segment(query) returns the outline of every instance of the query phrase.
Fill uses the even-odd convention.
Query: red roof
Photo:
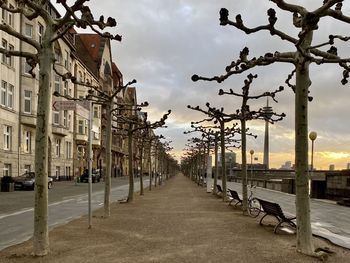
[[[81,33],[78,34],[82,41],[86,49],[89,53],[91,57],[92,57],[94,61],[99,62],[101,58],[102,53],[105,41],[100,35],[96,34],[80,34]],[[102,47],[102,51],[101,49]]]

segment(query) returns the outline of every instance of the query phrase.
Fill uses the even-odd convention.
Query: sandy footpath
[[[87,218],[83,217],[67,224],[56,228],[50,232],[50,254],[42,258],[35,258],[30,255],[32,246],[31,240],[4,250],[0,252],[0,263],[34,262],[67,263],[85,263],[92,262],[103,263],[124,262],[133,263],[140,262],[144,263],[151,262],[218,262],[222,263],[233,262],[257,263],[262,262],[319,262],[319,260],[296,253],[295,246],[296,239],[295,235],[282,233],[274,235],[272,225],[261,227],[258,223],[260,218],[251,218],[243,215],[240,209],[229,206],[182,175],[178,175],[152,191],[146,190],[144,197],[136,194],[134,202],[129,204],[112,204],[111,216],[107,219],[102,218],[102,209],[94,212],[93,229],[87,229]],[[328,258],[328,262],[350,263],[350,251],[334,246],[325,240],[315,238],[315,245],[329,248],[336,253]]]

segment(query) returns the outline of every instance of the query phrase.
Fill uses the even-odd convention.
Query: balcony
[[[118,145],[112,144],[112,151],[124,154],[127,154],[127,150],[124,149]]]
[[[36,117],[35,115],[31,115],[27,114],[26,115],[22,114],[21,117],[21,124],[26,125],[32,127],[36,127]]]
[[[88,142],[88,135],[82,134],[78,134],[77,132],[76,137],[76,139],[77,141]]]
[[[69,130],[65,127],[58,125],[52,125],[52,133],[55,134],[62,136],[67,136],[69,134]]]
[[[92,144],[95,146],[100,146],[101,144],[101,140],[99,139],[93,139]]]

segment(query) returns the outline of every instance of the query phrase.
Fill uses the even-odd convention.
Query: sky
[[[180,157],[188,139],[195,134],[186,135],[182,132],[190,130],[190,122],[201,120],[205,117],[203,114],[187,109],[187,105],[205,107],[206,101],[217,107],[224,107],[227,113],[234,112],[241,104],[240,99],[228,95],[218,96],[218,89],[241,91],[244,80],[249,73],[258,74],[258,79],[254,81],[251,87],[251,94],[259,94],[266,91],[272,91],[282,85],[293,68],[291,65],[279,64],[254,69],[241,75],[233,75],[223,83],[209,82],[192,82],[190,78],[194,74],[210,77],[223,74],[227,65],[238,58],[240,50],[247,46],[250,50],[250,57],[263,55],[268,52],[282,51],[295,51],[295,47],[265,32],[248,35],[231,26],[219,26],[219,10],[223,7],[228,8],[232,21],[237,14],[241,14],[244,22],[247,26],[252,27],[267,23],[267,10],[272,7],[276,10],[278,20],[275,27],[294,37],[299,33],[292,25],[292,14],[278,9],[273,3],[267,0],[134,0],[90,0],[88,3],[96,19],[101,15],[114,17],[119,25],[108,32],[121,34],[123,38],[122,42],[112,42],[112,55],[123,75],[125,83],[135,78],[138,98],[139,102],[148,101],[150,105],[147,110],[151,119],[157,120],[169,109],[173,110],[168,122],[168,128],[157,131],[172,141],[173,154]],[[335,65],[312,65],[310,71],[312,84],[310,91],[314,99],[309,105],[309,131],[316,131],[318,135],[315,143],[314,166],[318,169],[327,169],[331,163],[338,169],[344,169],[350,161],[350,131],[349,112],[350,84],[342,86],[340,82],[342,78],[342,69]],[[288,160],[294,162],[294,95],[291,89],[285,86],[285,90],[277,96],[278,103],[270,102],[275,112],[287,114],[286,118],[282,121],[270,126],[270,167],[278,168]],[[318,44],[327,41],[329,34],[347,35],[350,25],[326,18],[319,22],[319,30],[314,33],[314,43]],[[257,139],[248,139],[247,150],[253,149],[259,162],[263,161],[264,121],[253,121],[248,123],[251,132],[258,135]],[[323,0],[289,0],[294,4],[303,4],[308,10],[312,11],[322,4]],[[336,42],[341,57],[350,57],[350,50],[346,44]],[[252,110],[265,106],[267,100],[263,99],[250,104]],[[350,15],[350,4],[345,2],[343,9],[344,14]],[[240,153],[237,149],[237,159],[240,163]]]

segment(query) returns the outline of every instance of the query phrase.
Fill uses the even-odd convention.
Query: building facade
[[[71,179],[82,174],[83,170],[87,168],[87,163],[89,123],[87,117],[80,113],[79,109],[66,110],[55,107],[58,102],[73,98],[83,100],[78,107],[84,107],[88,110],[93,111],[93,122],[92,126],[93,136],[93,168],[103,168],[104,151],[103,140],[105,125],[101,117],[105,106],[98,104],[93,104],[89,109],[89,103],[86,99],[92,89],[94,95],[98,96],[98,89],[111,94],[115,86],[122,85],[122,75],[118,68],[112,61],[110,42],[96,34],[79,34],[72,29],[62,38],[55,42],[54,48],[55,58],[55,70],[61,74],[69,72],[76,77],[79,84],[75,84],[71,81],[62,79],[53,69],[51,79],[52,90],[61,96],[53,97],[51,102],[53,106],[51,110],[49,145],[49,175],[62,179]],[[1,82],[0,101],[0,130],[2,134],[0,141],[0,177],[6,175],[17,176],[29,171],[34,171],[37,95],[39,87],[38,72],[38,66],[33,70],[24,58],[11,57],[1,54],[0,73]],[[39,42],[45,29],[45,22],[39,17],[33,20],[26,19],[23,15],[11,13],[1,9],[2,22],[6,23],[25,36]],[[34,52],[31,46],[0,30],[1,45],[4,49]],[[114,150],[119,153],[113,162],[120,162],[124,155],[123,146],[123,139],[115,136],[120,143],[120,148]],[[46,8],[53,17],[60,17],[59,13],[49,2]],[[6,3],[10,7],[16,7],[16,1],[10,0]],[[120,93],[119,100],[123,100],[124,96]]]

